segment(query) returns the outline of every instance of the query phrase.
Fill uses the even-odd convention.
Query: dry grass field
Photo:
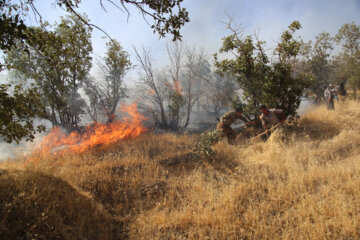
[[[260,140],[251,144],[239,139],[238,144],[228,145],[224,140],[213,146],[214,156],[210,159],[193,159],[192,148],[197,143],[198,135],[157,134],[146,132],[135,138],[119,141],[105,146],[97,145],[81,153],[69,150],[55,151],[44,154],[34,153],[30,156],[0,164],[0,239],[360,239],[360,107],[357,101],[337,103],[335,111],[329,111],[321,106],[307,112],[296,125],[289,125],[275,131],[266,142]]]

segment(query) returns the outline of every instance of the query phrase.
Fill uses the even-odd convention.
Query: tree
[[[133,6],[145,17],[143,18],[149,17],[154,21],[150,28],[153,28],[155,33],[158,33],[160,37],[164,37],[167,33],[173,35],[173,40],[181,40],[180,29],[185,23],[189,21],[188,13],[185,8],[180,7],[183,0],[172,0],[158,1],[154,0],[144,1],[120,0],[117,1],[107,0],[108,3],[115,7],[126,11],[128,15],[130,15],[129,6]],[[26,32],[27,25],[25,23],[24,19],[29,16],[30,8],[36,17],[37,16],[42,19],[41,15],[38,11],[33,0],[21,0],[17,1],[7,0],[0,0],[0,41],[1,39],[0,48],[2,50],[9,50],[18,40],[23,41],[28,38]],[[65,7],[66,11],[79,17],[83,23],[91,27],[96,28],[104,32],[100,27],[90,23],[90,21],[82,17],[78,10],[81,0],[53,0],[52,2],[60,7]],[[103,10],[106,10],[101,0],[99,2]]]
[[[215,73],[211,70],[211,66],[209,62],[205,58],[201,65],[197,75],[200,79],[200,89],[199,96],[196,100],[197,106],[197,110],[200,111],[200,105],[202,105],[203,110],[204,110],[218,114],[221,109],[228,109],[231,103],[233,98],[238,95],[236,92],[239,88],[237,82],[234,78],[228,74],[224,74],[220,75]]]
[[[310,41],[308,51],[306,54],[306,59],[304,62],[305,67],[305,71],[309,71],[310,73],[314,74],[315,79],[309,89],[313,95],[315,93],[315,101],[319,103],[323,95],[323,86],[328,84],[329,82],[331,66],[330,57],[330,53],[333,48],[332,43],[333,39],[331,37],[329,33],[324,32],[316,36],[315,44],[312,46]]]
[[[219,74],[230,74],[236,79],[240,87],[243,91],[243,101],[246,105],[244,112],[255,117],[255,119],[258,123],[258,108],[260,103],[268,105],[270,107],[276,107],[284,109],[286,116],[291,115],[296,115],[296,110],[299,106],[301,97],[304,90],[311,85],[312,75],[305,73],[298,73],[294,71],[294,67],[301,48],[301,41],[295,38],[294,33],[302,27],[299,22],[295,21],[290,25],[288,30],[284,31],[281,36],[281,40],[274,51],[275,61],[270,62],[264,50],[264,46],[265,42],[259,40],[256,34],[253,36],[242,37],[241,32],[232,26],[230,21],[227,25],[232,34],[224,38],[220,53],[232,53],[234,58],[219,60],[217,53],[214,55],[215,59],[215,65]]]
[[[360,26],[353,22],[350,24],[344,24],[339,30],[335,38],[336,42],[342,45],[343,52],[337,57],[341,59],[343,64],[342,67],[344,70],[344,74],[347,82],[353,89],[355,95],[356,97],[356,92],[359,87],[360,89]]]
[[[284,109],[286,117],[290,115],[296,116],[296,111],[300,104],[303,93],[307,89],[314,83],[314,75],[310,73],[296,72],[295,69],[295,65],[301,53],[302,40],[295,38],[295,32],[301,28],[299,21],[295,21],[289,25],[288,29],[283,32],[281,36],[281,42],[278,43],[274,53],[279,58],[272,64],[271,71],[271,78],[265,85],[263,102],[267,105]]]
[[[185,23],[189,21],[188,13],[185,8],[181,7],[182,0],[174,0],[158,1],[156,0],[142,1],[120,0],[116,1],[108,0],[107,2],[121,9],[125,9],[129,16],[128,6],[134,6],[143,14],[144,18],[147,16],[153,20],[152,28],[163,38],[166,34],[171,34],[174,40],[181,39],[180,29]],[[4,51],[8,51],[19,42],[23,43],[33,37],[32,30],[28,31],[28,27],[25,23],[24,19],[29,16],[30,8],[34,14],[39,17],[42,23],[41,15],[34,4],[35,0],[21,0],[17,1],[7,0],[0,0],[0,54]],[[64,6],[68,12],[75,15],[86,25],[91,28],[96,28],[102,31],[107,35],[101,28],[91,23],[78,12],[80,0],[53,0],[52,2],[61,7]],[[73,112],[71,119],[74,115],[81,113],[84,102],[81,101],[77,92],[73,91],[68,97],[73,99],[72,103],[78,103],[71,106],[72,110],[67,112]],[[32,46],[32,53],[37,52],[39,55],[44,53],[44,49],[47,47],[47,43],[42,42],[42,40],[50,40],[52,34],[50,32],[48,35],[38,39],[38,43]],[[55,126],[58,122],[55,117],[55,106],[52,106],[52,121]],[[80,119],[76,119],[69,120],[76,125]],[[42,57],[47,58],[50,65],[51,59],[46,54]],[[0,61],[0,72],[5,65]],[[65,117],[59,122],[70,122]],[[59,95],[63,95],[62,89],[57,89]],[[23,51],[30,53],[30,50],[24,47]],[[104,10],[103,1],[98,1]],[[6,102],[8,99],[0,99],[0,101]],[[61,102],[62,98],[55,101]],[[11,135],[13,133],[9,132],[7,134]],[[52,63],[54,68],[55,61]],[[16,116],[20,119],[22,116]],[[29,126],[30,130],[34,128]],[[71,124],[66,123],[69,127]],[[5,97],[5,95],[0,96]]]
[[[150,116],[154,121],[156,127],[163,129],[168,129],[168,124],[166,115],[165,104],[165,98],[166,92],[165,88],[164,79],[158,76],[155,76],[155,71],[152,65],[152,61],[151,56],[149,51],[144,48],[142,48],[140,53],[137,49],[135,49],[136,57],[138,61],[140,69],[138,73],[139,74],[138,87],[142,95],[142,98],[139,107],[146,111],[148,111]]]
[[[158,33],[160,37],[164,37],[167,34],[173,34],[173,40],[181,40],[180,29],[185,23],[189,21],[188,13],[185,8],[181,8],[181,4],[183,0],[164,0],[160,1],[154,0],[143,1],[123,0],[114,1],[112,0],[107,0],[107,2],[119,9],[123,9],[130,15],[128,8],[130,5],[135,7],[142,14],[144,18],[149,17],[155,22],[151,26],[152,29],[154,29],[154,33]],[[79,5],[80,0],[56,0],[56,4],[60,6],[65,6],[68,12],[72,13],[79,16],[78,12],[76,11]],[[90,26],[98,28],[97,26],[88,23],[85,19],[83,22]],[[100,0],[101,7],[105,10],[105,8],[102,1]],[[33,2],[33,0],[27,2]],[[173,9],[177,9],[177,11]]]
[[[219,53],[231,53],[233,58],[220,60],[219,61],[218,54],[214,54],[215,62],[216,72],[222,76],[229,75],[235,78],[243,92],[243,102],[247,104],[244,110],[244,114],[253,115],[257,121],[258,117],[258,108],[263,101],[264,97],[264,87],[266,83],[271,81],[271,70],[269,64],[268,66],[269,61],[263,49],[264,42],[259,41],[256,37],[254,42],[254,37],[252,36],[243,37],[239,28],[233,28],[231,18],[226,27],[232,32],[232,34],[224,38]]]
[[[17,12],[20,7],[16,4],[11,4],[10,1],[4,0],[0,0],[0,27],[1,25],[0,32],[0,50],[4,51],[9,50],[14,46],[16,42],[20,40],[23,41],[27,39],[27,36],[25,32],[26,27],[20,13],[13,14],[13,12]],[[0,72],[3,67],[3,63],[0,63]]]
[[[238,90],[237,81],[233,77],[228,74],[221,75],[212,73],[204,80],[203,90],[205,106],[206,110],[212,112],[219,114],[221,109],[228,109],[234,97],[237,96],[236,90]]]
[[[178,131],[184,130],[188,125],[190,121],[192,109],[194,105],[199,98],[202,91],[200,84],[202,80],[200,76],[204,68],[205,61],[202,53],[189,48],[184,49],[182,43],[174,42],[167,47],[170,62],[169,66],[156,73],[152,66],[150,55],[144,48],[141,54],[135,49],[140,68],[138,85],[142,95],[142,108],[149,112],[150,117],[154,120],[156,127],[167,130]]]
[[[181,73],[183,61],[184,53],[183,48],[183,44],[176,41],[175,43],[167,45],[167,49],[168,55],[170,61],[170,65],[168,69],[168,73],[169,74],[165,73],[165,83],[167,88],[168,106],[168,128],[174,131],[178,131],[180,127],[180,122],[182,117],[181,114],[181,110],[185,103],[185,100],[182,92],[181,85]],[[171,79],[170,81],[167,79]]]
[[[208,74],[209,69],[206,68],[206,62],[203,51],[198,51],[193,47],[186,47],[184,53],[184,59],[182,64],[178,64],[177,71],[181,73],[178,82],[173,82],[177,84],[175,84],[175,89],[178,96],[181,97],[181,101],[182,107],[179,108],[179,116],[183,115],[184,120],[181,124],[181,126],[178,122],[175,128],[184,129],[188,127],[190,121],[191,115],[192,110],[195,104],[204,93],[202,76]],[[173,45],[181,44],[176,42],[171,44]],[[173,57],[175,57],[177,53],[173,52]]]
[[[60,126],[70,130],[77,128],[80,121],[80,115],[84,113],[85,102],[80,96],[78,92],[87,76],[91,66],[91,58],[90,54],[92,50],[90,39],[91,34],[91,30],[84,25],[76,16],[69,16],[61,19],[61,23],[56,25],[53,31],[46,29],[50,27],[47,23],[43,24],[39,27],[28,29],[26,45],[22,44],[7,54],[6,62],[14,69],[18,71],[28,79],[34,79],[39,90],[42,96],[42,101],[46,108],[46,113],[45,118],[52,122],[53,126]]]
[[[36,89],[32,88],[24,91],[20,85],[15,86],[14,89],[13,94],[8,94],[10,85],[1,84],[0,87],[0,135],[6,142],[11,143],[13,140],[19,143],[21,139],[25,138],[27,141],[34,139],[36,132],[40,132],[45,130],[44,126],[40,125],[36,127],[34,125],[33,118],[37,117],[41,117],[44,112],[43,106],[39,104],[40,96]]]
[[[103,59],[104,63],[99,62],[98,65],[104,76],[104,81],[98,82],[92,79],[87,79],[85,82],[85,91],[90,100],[90,106],[88,106],[87,110],[95,123],[98,117],[98,113],[104,113],[107,117],[107,122],[110,123],[114,120],[117,106],[120,100],[126,96],[126,89],[124,85],[124,76],[129,71],[132,66],[127,52],[123,49],[118,41],[114,40],[106,43],[107,49],[106,55]]]

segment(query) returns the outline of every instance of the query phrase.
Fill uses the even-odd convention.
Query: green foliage
[[[257,36],[248,36],[244,38],[230,27],[228,28],[233,32],[230,36],[223,38],[223,44],[220,50],[220,53],[234,52],[235,58],[219,60],[217,54],[214,55],[216,64],[217,72],[221,74],[228,73],[235,77],[240,86],[243,91],[243,101],[246,105],[244,112],[250,115],[254,115],[256,120],[259,113],[258,107],[260,103],[268,105],[270,107],[284,108],[286,116],[291,115],[296,115],[296,110],[299,106],[301,96],[304,90],[310,86],[314,77],[310,74],[299,74],[294,71],[294,65],[297,57],[300,53],[302,42],[294,37],[295,32],[302,27],[298,21],[294,21],[289,27],[281,36],[281,40],[275,50],[274,55],[279,58],[271,63],[263,48],[265,42],[257,40]]]
[[[243,105],[240,99],[239,95],[235,95],[232,99],[231,104],[232,102],[232,109],[235,109],[239,107],[243,107]]]
[[[298,21],[294,21],[293,23],[289,25],[289,29],[284,31],[281,36],[281,42],[279,42],[275,52],[279,54],[279,58],[280,62],[285,62],[290,61],[292,57],[296,57],[299,53],[301,46],[301,42],[294,38],[294,34],[297,30],[301,29],[301,25]]]
[[[142,13],[145,18],[147,16],[154,20],[151,26],[155,33],[158,33],[161,38],[168,34],[172,35],[174,40],[181,40],[180,28],[189,21],[188,13],[185,8],[180,7],[183,0],[168,0],[162,1],[152,0],[135,2],[130,0],[119,0],[119,4],[115,1],[108,0],[107,2],[116,7],[122,10],[122,8],[129,14],[128,6],[133,6]],[[38,12],[33,3],[33,0],[20,0],[15,2],[15,3],[10,0],[0,0],[0,23],[2,27],[0,29],[1,50],[9,49],[19,40],[26,40],[27,38],[25,31],[27,27],[24,23],[23,18],[28,15],[29,9],[32,9],[33,13],[41,18],[41,13]],[[82,15],[78,11],[80,0],[52,0],[53,3],[61,7],[65,7],[67,12],[78,16]],[[89,26],[95,26],[89,23],[90,20],[82,19],[83,23]],[[105,11],[103,1],[100,0],[99,3]],[[101,30],[103,30],[96,26],[95,27]]]
[[[147,6],[155,12],[150,14],[156,23],[150,26],[154,29],[154,33],[158,33],[160,37],[164,37],[168,33],[173,34],[173,41],[181,39],[180,29],[185,23],[189,21],[188,13],[185,8],[181,8],[180,4],[181,4],[183,0],[175,0],[155,1],[146,1],[140,4]],[[177,13],[174,14],[173,9],[177,6]],[[132,1],[125,0],[121,2],[132,3]]]
[[[40,101],[40,95],[35,88],[30,88],[25,91],[20,85],[14,86],[13,94],[9,94],[10,85],[6,85],[2,84],[0,87],[0,135],[6,142],[10,143],[14,141],[19,143],[21,139],[26,138],[26,140],[33,140],[35,132],[40,132],[45,130],[45,127],[42,125],[35,127],[33,122],[33,118],[37,117],[41,117],[44,113],[44,109]]]
[[[46,106],[46,117],[55,125],[61,125],[70,128],[76,127],[80,120],[79,116],[84,112],[85,103],[80,97],[77,91],[81,86],[91,66],[91,58],[89,54],[92,50],[90,40],[90,26],[99,27],[90,24],[88,20],[77,12],[81,0],[55,0],[54,3],[61,7],[65,7],[68,12],[78,17],[75,21],[75,16],[62,20],[61,24],[57,25],[55,31],[48,30],[49,25],[45,23],[39,28],[30,28],[26,26],[23,19],[27,16],[30,8],[34,14],[41,16],[33,4],[33,0],[28,1],[20,0],[15,2],[10,0],[0,0],[0,50],[7,52],[8,67],[18,70],[27,78],[34,79],[43,97],[42,101]],[[182,0],[150,1],[139,2],[120,0],[118,6],[116,2],[108,0],[110,4],[119,8],[123,8],[128,12],[127,5],[135,6],[144,16],[150,16],[155,21],[151,27],[163,38],[166,34],[173,34],[173,40],[181,39],[180,29],[189,19],[187,10],[181,7]],[[117,91],[123,95],[123,89],[113,89],[112,109],[117,105]],[[21,49],[14,50],[13,47],[18,44],[22,45]],[[0,62],[0,72],[5,64]],[[127,68],[127,60],[121,63]],[[103,8],[103,1],[98,2]],[[114,57],[109,55],[109,62]],[[117,69],[122,66],[112,66]],[[118,73],[111,73],[112,77]],[[0,101],[7,101],[5,98]]]
[[[341,65],[340,69],[343,77],[353,89],[356,95],[356,90],[360,88],[360,26],[353,22],[350,24],[344,24],[339,30],[336,36],[335,35],[335,40],[340,44],[341,42],[343,51],[338,57],[336,62]]]
[[[173,40],[181,40],[180,29],[185,23],[189,21],[188,13],[185,8],[180,7],[183,0],[164,0],[160,1],[156,0],[139,1],[125,0],[119,0],[120,5],[117,5],[117,1],[107,0],[110,4],[118,8],[123,8],[129,13],[126,5],[131,5],[133,6],[142,13],[144,17],[148,16],[153,19],[154,23],[150,27],[154,29],[154,33],[158,33],[160,37],[165,37],[166,34],[170,34],[173,35]],[[81,1],[79,0],[57,0],[56,3],[60,6],[65,6],[68,12],[72,13],[76,12],[78,5]],[[103,1],[100,1],[101,6],[104,8]]]
[[[345,54],[353,56],[359,53],[360,48],[359,43],[360,45],[360,26],[356,25],[353,21],[352,23],[348,23],[343,25],[339,30],[336,36],[335,35],[335,39],[338,43],[342,43],[343,50]]]
[[[277,107],[285,110],[285,116],[293,115],[291,116],[296,116],[296,111],[300,104],[302,95],[305,90],[310,87],[314,80],[313,74],[307,73],[296,73],[294,66],[297,61],[297,57],[301,54],[302,41],[294,37],[295,32],[301,28],[299,21],[294,21],[289,27],[289,29],[284,32],[281,37],[281,42],[279,42],[274,54],[278,56],[278,59],[272,64],[271,81],[268,81],[265,85],[264,98],[263,102],[269,106]]]
[[[284,64],[278,63],[273,65],[273,76],[272,81],[267,84],[265,90],[263,101],[268,106],[277,108],[284,109],[285,113],[285,116],[290,116],[288,115],[297,116],[296,111],[300,104],[302,95],[307,88],[310,87],[314,80],[314,75],[310,73],[301,73],[295,74],[290,64]]]
[[[91,30],[84,25],[76,16],[70,16],[62,18],[60,24],[55,25],[53,31],[49,30],[51,26],[45,22],[41,27],[29,28],[27,32],[28,39],[25,44],[20,44],[7,53],[6,61],[9,66],[23,75],[27,79],[34,79],[42,97],[42,101],[46,108],[46,114],[45,118],[51,121],[54,126],[61,126],[70,130],[76,127],[80,121],[80,115],[84,113],[85,102],[80,96],[78,92],[87,76],[91,67],[91,58],[90,54],[92,50],[90,39],[91,35]]]
[[[212,147],[221,140],[220,136],[216,130],[214,130],[214,131],[202,133],[199,138],[199,139],[198,143],[194,146],[193,151],[193,155],[195,160],[208,159],[212,159],[215,155],[215,153]]]
[[[141,2],[136,2],[128,0],[120,0],[120,5],[117,5],[116,1],[107,1],[118,8],[123,8],[130,14],[127,8],[127,5],[134,5],[144,16],[148,16],[153,19],[154,24],[150,27],[154,29],[154,33],[158,33],[160,37],[165,37],[166,33],[173,35],[173,40],[181,40],[180,29],[185,23],[189,21],[188,13],[185,8],[180,7],[183,0],[172,0],[160,1],[152,0]],[[29,9],[32,9],[34,14],[39,16],[41,20],[41,15],[34,6],[33,1],[21,0],[14,2],[10,0],[0,0],[0,50],[9,50],[19,41],[23,42],[23,41],[28,39],[28,35],[26,33],[28,26],[26,26],[23,19],[28,15]],[[64,7],[70,13],[81,17],[77,10],[79,7],[80,0],[55,0],[54,3],[61,7]],[[81,18],[83,24],[90,26],[94,26],[85,18]],[[99,1],[100,5],[104,9],[103,1]],[[0,63],[0,72],[4,64]],[[95,27],[101,30],[103,30],[96,26]]]
[[[245,111],[249,114],[257,116],[257,110],[263,95],[262,87],[264,86],[264,81],[269,78],[269,74],[268,59],[263,52],[263,42],[258,42],[254,44],[252,36],[248,36],[242,39],[235,31],[233,34],[223,39],[223,45],[219,53],[234,52],[235,54],[235,58],[231,59],[218,60],[218,57],[215,53],[215,65],[217,69],[217,73],[222,75],[229,74],[235,78],[243,92],[243,101],[248,103]]]
[[[9,50],[15,45],[18,40],[24,41],[28,37],[25,33],[26,27],[22,19],[22,15],[19,11],[20,6],[12,3],[8,0],[0,0],[0,50],[4,51]],[[0,72],[2,69],[3,65],[4,64],[0,63]]]
[[[329,33],[324,32],[316,36],[316,40],[313,47],[310,41],[307,46],[305,46],[309,48],[305,54],[307,58],[304,62],[305,67],[304,72],[306,72],[314,74],[314,80],[309,89],[312,94],[315,94],[315,101],[319,102],[323,96],[323,86],[329,84],[330,72],[331,68],[332,68],[330,60],[330,51],[333,49],[332,44],[333,40]]]

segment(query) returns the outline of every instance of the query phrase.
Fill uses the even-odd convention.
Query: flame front
[[[95,124],[86,127],[84,133],[79,133],[73,132],[67,136],[60,128],[55,128],[47,135],[43,139],[38,150],[41,154],[45,154],[63,147],[70,151],[80,153],[100,145],[105,146],[116,142],[123,139],[127,139],[136,137],[147,130],[143,125],[143,121],[145,119],[137,110],[136,104],[129,105],[125,105],[121,107],[121,112],[127,114],[121,121],[117,121],[110,124]]]

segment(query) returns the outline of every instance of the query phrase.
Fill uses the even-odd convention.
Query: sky
[[[325,31],[334,36],[343,24],[354,22],[358,25],[360,24],[360,0],[257,0],[184,0],[182,6],[188,10],[190,21],[181,30],[182,39],[185,44],[203,49],[211,61],[213,54],[218,51],[221,46],[221,39],[230,34],[223,23],[228,21],[228,16],[232,17],[233,24],[240,25],[245,35],[251,34],[258,30],[260,40],[266,41],[268,49],[273,49],[282,32],[295,20],[300,21],[302,28],[298,33],[305,41],[314,40],[316,35]],[[130,55],[132,61],[136,64],[134,48],[144,47],[150,51],[153,61],[153,65],[160,67],[165,66],[167,59],[166,46],[171,40],[171,36],[159,39],[158,35],[154,33],[141,14],[133,7],[129,6],[130,16],[125,12],[112,6],[109,2],[103,0],[106,11],[101,8],[99,0],[83,1],[77,11],[85,12],[94,24],[106,31],[111,37],[117,40]],[[34,4],[43,18],[51,22],[59,21],[59,17],[67,12],[47,0],[37,0]],[[101,31],[94,28],[92,38],[94,56],[104,56],[106,39]],[[130,81],[137,77],[132,72]],[[36,25],[35,17],[30,24]]]

